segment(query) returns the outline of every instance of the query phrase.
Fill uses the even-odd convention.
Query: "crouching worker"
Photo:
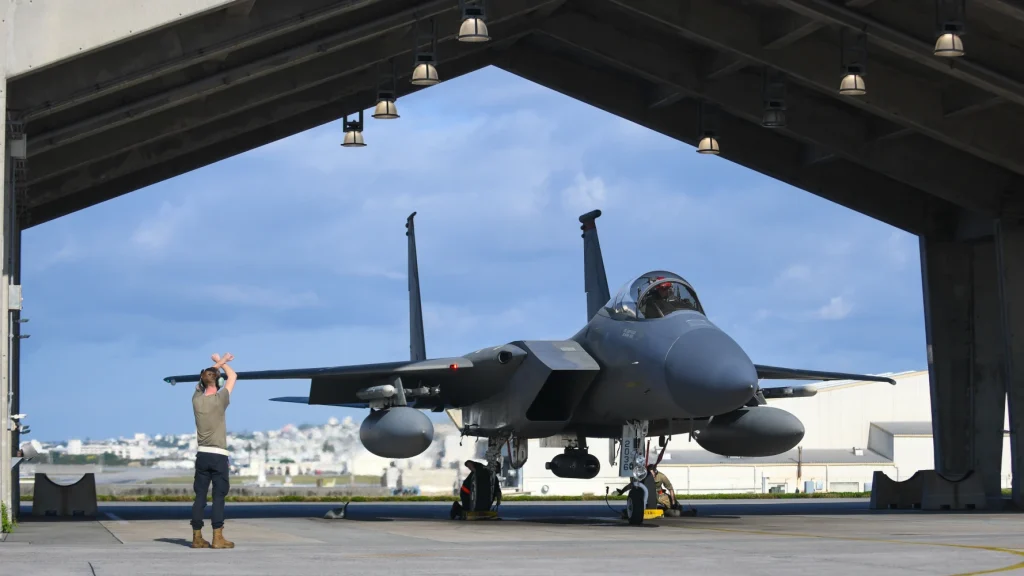
[[[198,450],[195,466],[194,490],[196,495],[192,510],[193,548],[203,548],[226,549],[234,547],[234,543],[224,539],[223,532],[225,498],[229,490],[229,464],[226,437],[226,422],[225,415],[236,380],[236,374],[228,364],[234,357],[228,352],[222,359],[218,353],[211,356],[215,364],[201,372],[199,383],[192,399],[197,435]],[[213,541],[212,545],[202,537],[203,518],[207,500],[207,491],[212,481],[212,491],[213,509],[212,513]],[[227,376],[222,388],[220,371],[222,367]]]
[[[652,476],[654,485],[657,491],[657,503],[667,509],[675,508],[678,504],[676,498],[673,486],[666,475],[657,470],[656,464],[651,464],[647,467],[649,476]]]
[[[464,464],[470,471],[460,489],[460,501],[453,503],[449,518],[454,519],[462,517],[465,512],[478,512],[490,510],[491,504],[496,502],[500,505],[501,497],[501,490],[496,477],[485,465],[468,459]]]

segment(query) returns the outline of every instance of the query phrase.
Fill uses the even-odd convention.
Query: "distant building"
[[[679,494],[817,491],[842,492],[870,491],[873,472],[879,470],[895,480],[905,480],[919,470],[933,469],[933,452],[928,371],[918,371],[889,375],[897,381],[896,387],[885,383],[840,381],[820,384],[818,394],[812,397],[774,400],[769,404],[794,414],[803,422],[806,433],[799,447],[780,455],[761,458],[735,458],[719,456],[704,450],[684,434],[672,438],[659,468],[668,476]],[[521,472],[521,488],[528,493],[557,495],[604,494],[606,486],[614,490],[625,485],[628,479],[618,477],[618,465],[610,465],[610,440],[588,439],[589,451],[600,459],[602,467],[598,476],[591,480],[561,479],[545,469],[545,463],[562,451],[560,437],[530,441],[528,461]],[[1001,486],[1009,489],[1011,481],[1009,437],[1007,433],[1004,438]],[[651,442],[650,460],[656,459],[660,450],[656,437]],[[1005,416],[1004,430],[1008,428],[1008,411]]]

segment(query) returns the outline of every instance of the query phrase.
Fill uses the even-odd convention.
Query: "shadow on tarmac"
[[[867,500],[805,500],[797,501],[701,501],[683,501],[684,506],[697,508],[697,518],[738,519],[744,516],[782,515],[835,515],[900,513],[896,511],[869,511]],[[569,525],[616,525],[625,523],[619,515],[623,507],[622,502],[612,502],[610,506],[600,502],[537,502],[523,503],[507,502],[498,509],[502,520]],[[99,503],[98,518],[31,517],[31,503],[22,503],[20,522],[33,522],[112,520],[187,520],[191,518],[191,502],[160,503],[150,502]],[[345,520],[371,522],[403,520],[449,521],[450,502],[404,502],[394,503],[354,502],[349,505]],[[225,513],[228,518],[246,519],[308,518],[321,520],[328,511],[343,506],[339,501],[318,503],[227,503]],[[687,518],[664,518],[657,522],[681,522]],[[204,516],[210,516],[209,503]]]

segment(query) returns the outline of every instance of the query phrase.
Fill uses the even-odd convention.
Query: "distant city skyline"
[[[174,432],[151,432],[139,430],[133,432],[121,433],[111,436],[96,437],[74,436],[59,439],[53,438],[45,439],[32,436],[26,437],[24,441],[34,439],[46,444],[65,444],[71,440],[79,440],[85,442],[115,441],[131,439],[138,434],[143,434],[150,438],[160,437],[176,437],[194,435],[196,431],[194,425],[190,429]],[[328,425],[331,420],[335,419],[340,423],[345,419],[328,415],[321,423],[309,421],[299,423],[291,422],[275,427],[256,429],[232,429],[229,425],[226,432],[230,435],[241,436],[249,435],[259,432],[264,433],[275,430],[281,430],[290,425],[298,429],[310,427],[322,427]],[[442,426],[453,426],[452,422],[445,414],[442,418],[435,414],[428,414],[434,423],[435,427]],[[347,416],[358,426],[361,422],[361,417]]]

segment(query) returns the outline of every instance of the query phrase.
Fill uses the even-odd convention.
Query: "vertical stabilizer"
[[[406,224],[408,241],[408,280],[410,312],[409,316],[410,326],[410,352],[412,361],[419,361],[426,360],[425,343],[417,259],[415,239],[414,222],[415,211],[407,218]]]
[[[578,217],[582,225],[584,244],[585,288],[587,296],[587,315],[588,321],[609,301],[610,297],[604,265],[595,222],[597,218],[601,216],[601,210],[595,210]]]

